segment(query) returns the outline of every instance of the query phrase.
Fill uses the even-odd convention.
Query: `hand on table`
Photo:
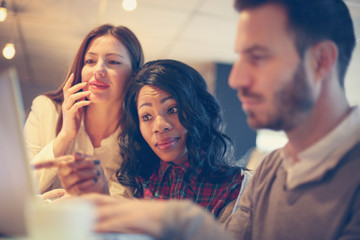
[[[112,232],[133,233],[137,233],[149,235],[159,238],[162,233],[162,226],[168,205],[168,202],[162,201],[134,200],[118,198],[99,194],[88,194],[83,197],[97,205],[97,219],[95,227],[95,231],[100,232]]]
[[[63,198],[67,198],[71,196],[71,195],[68,194],[65,189],[55,189],[48,191],[41,195],[42,200],[45,201],[57,201],[59,199]]]

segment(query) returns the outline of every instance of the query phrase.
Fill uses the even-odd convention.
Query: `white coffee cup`
[[[67,199],[64,201],[57,201],[50,203],[45,203],[41,201],[34,200],[30,200],[26,210],[27,228],[28,234],[31,240],[87,240],[92,232],[95,216],[95,208],[90,202],[76,198],[74,199]]]

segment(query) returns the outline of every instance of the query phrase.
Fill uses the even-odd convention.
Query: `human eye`
[[[176,106],[172,106],[174,107],[170,107],[168,110],[169,115],[170,114],[174,114],[178,113],[178,107]]]
[[[85,59],[84,63],[85,61],[85,64],[94,64],[95,62],[96,61],[90,58],[89,59]]]
[[[258,61],[266,58],[264,57],[266,56],[259,54],[255,54],[250,57],[255,61]]]
[[[261,51],[255,51],[248,54],[247,58],[249,63],[255,66],[257,66],[263,64],[268,58],[269,60],[269,54],[265,53]]]
[[[145,114],[141,116],[142,121],[146,122],[147,121],[151,120],[152,118],[150,114]]]
[[[122,63],[120,61],[116,60],[109,60],[109,64],[112,65],[119,65]]]
[[[266,55],[262,54],[251,54],[249,57],[249,61],[252,63],[256,64],[259,63],[267,58]]]

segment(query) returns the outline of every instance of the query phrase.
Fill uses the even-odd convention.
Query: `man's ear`
[[[331,41],[327,40],[326,41],[322,41],[312,46],[310,51],[311,53],[311,59],[312,57],[311,63],[313,71],[314,76],[316,81],[321,81],[325,79],[331,72],[335,70],[338,57],[338,49],[335,43]]]

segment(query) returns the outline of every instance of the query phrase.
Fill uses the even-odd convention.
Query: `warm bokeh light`
[[[7,15],[7,9],[3,7],[0,7],[0,22],[2,22],[6,19]]]
[[[15,55],[15,48],[13,43],[9,43],[7,44],[6,44],[3,50],[3,56],[7,59],[12,59]]]
[[[123,0],[122,2],[122,6],[124,10],[128,11],[132,11],[136,9],[137,5],[137,1],[135,0]]]

